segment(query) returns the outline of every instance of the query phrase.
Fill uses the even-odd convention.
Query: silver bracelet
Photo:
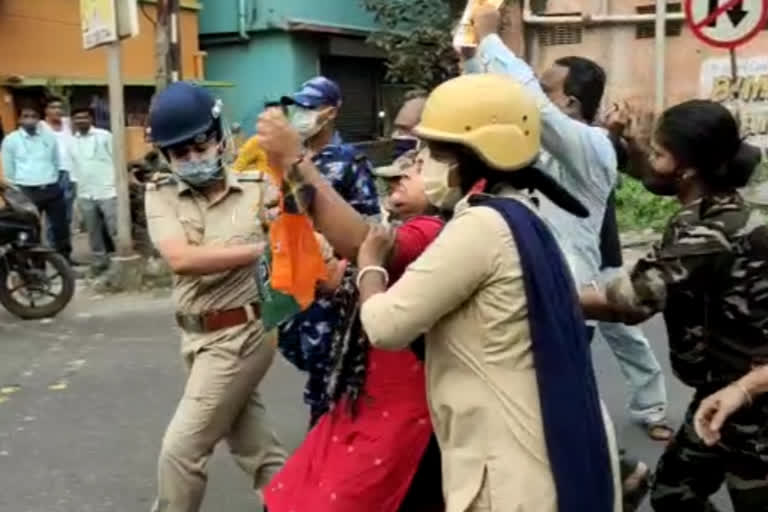
[[[736,381],[731,384],[734,386],[742,392],[746,400],[746,404],[747,406],[751,406],[753,402],[752,397],[745,385],[741,382],[740,381]]]
[[[359,290],[361,283],[362,279],[366,273],[371,272],[375,272],[379,273],[384,277],[385,283],[385,288],[389,283],[389,274],[387,270],[383,267],[379,266],[367,266],[359,270],[356,280],[356,285]]]

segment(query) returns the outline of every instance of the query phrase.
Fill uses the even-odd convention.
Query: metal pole
[[[666,97],[665,83],[665,68],[666,62],[665,58],[666,46],[666,33],[667,9],[666,0],[656,0],[655,37],[655,111],[656,115],[660,115],[664,111]]]
[[[158,0],[157,5],[157,23],[155,27],[155,43],[156,77],[156,92],[163,91],[170,81],[169,61],[170,45],[170,31],[169,27],[170,21],[169,4],[169,0]]]
[[[732,81],[732,88],[736,88],[738,84],[738,68],[737,57],[735,49],[733,48],[729,49],[730,59]],[[733,113],[738,125],[741,129],[741,104],[742,106],[741,88],[737,88],[738,92],[734,103],[734,109]]]
[[[170,12],[169,28],[170,32],[169,41],[170,81],[176,82],[182,79],[181,44],[180,38],[181,30],[180,22],[181,24],[180,0],[169,0],[168,8]]]
[[[113,139],[113,163],[117,193],[118,209],[118,237],[116,245],[118,256],[124,257],[133,255],[133,248],[128,181],[125,151],[125,122],[122,68],[121,41],[108,45],[108,78],[111,128]]]

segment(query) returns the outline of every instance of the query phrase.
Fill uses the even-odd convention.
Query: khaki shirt
[[[444,487],[448,512],[463,512],[470,509],[480,490],[491,501],[493,510],[537,512],[553,512],[557,510],[555,489],[545,442],[527,313],[527,302],[519,257],[513,236],[503,218],[494,210],[484,207],[469,207],[462,201],[440,236],[387,292],[371,297],[361,308],[362,323],[373,345],[385,349],[403,349],[419,334],[426,333],[427,390],[433,422],[442,452]],[[513,189],[506,189],[501,195],[514,197],[533,209],[528,197]]]
[[[155,244],[164,240],[185,239],[190,245],[231,246],[265,241],[266,237],[260,217],[264,204],[267,184],[260,173],[244,173],[238,176],[227,172],[226,179],[226,194],[211,204],[204,196],[182,182],[170,178],[148,187],[145,200],[148,226],[151,238]],[[179,313],[193,314],[237,308],[259,300],[254,268],[245,267],[238,269],[202,276],[174,276],[174,299]]]

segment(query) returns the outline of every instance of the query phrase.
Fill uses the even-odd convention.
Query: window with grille
[[[538,32],[538,39],[540,46],[548,46],[567,45],[580,44],[582,41],[582,27],[574,24],[563,24],[559,25],[549,25],[541,27]]]
[[[636,25],[636,38],[640,39],[647,38],[655,38],[655,22],[644,22]],[[666,26],[666,37],[681,36],[684,21],[681,21],[667,21]],[[637,14],[655,14],[656,10],[655,5],[643,5],[636,8]],[[667,13],[677,13],[681,12],[681,3],[669,3],[667,6]]]

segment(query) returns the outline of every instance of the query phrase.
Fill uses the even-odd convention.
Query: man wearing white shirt
[[[114,241],[117,235],[117,197],[112,155],[112,133],[93,126],[93,114],[90,108],[78,108],[73,110],[72,117],[75,130],[71,153],[73,164],[73,175],[78,183],[77,192],[77,203],[84,220],[88,233],[91,250],[95,257],[94,267],[98,270],[105,270],[108,266],[107,248],[110,244],[109,237]]]
[[[66,218],[67,224],[71,229],[73,216],[73,206],[76,194],[76,184],[72,174],[73,164],[71,154],[71,148],[73,136],[69,120],[64,117],[64,103],[60,97],[53,96],[47,99],[45,106],[45,118],[42,123],[43,127],[52,131],[57,141],[59,172],[59,184],[63,192],[66,203]],[[53,231],[49,222],[47,234],[49,241],[53,241]]]

